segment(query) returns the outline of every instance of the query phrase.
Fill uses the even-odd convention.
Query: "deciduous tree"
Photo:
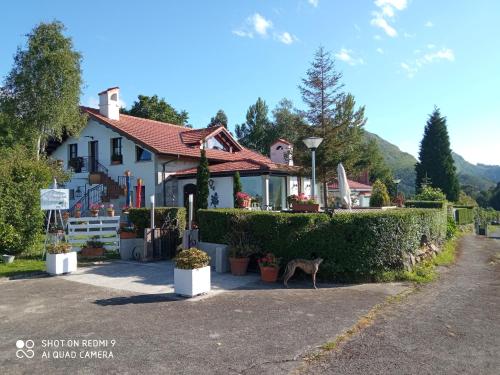
[[[179,111],[166,102],[164,98],[160,98],[156,95],[150,96],[142,95],[138,95],[138,99],[133,104],[129,111],[124,108],[120,109],[122,113],[134,116],[168,123],[177,125],[186,126],[189,116],[185,110]]]
[[[248,110],[246,116],[246,122],[240,125],[236,125],[235,131],[239,142],[244,146],[257,151],[268,156],[270,144],[275,137],[271,123],[268,117],[268,107],[264,100],[259,97],[255,104],[251,105]]]
[[[76,135],[86,123],[86,116],[81,113],[79,106],[82,82],[80,65],[82,59],[80,53],[74,50],[72,39],[64,35],[64,26],[61,22],[55,21],[50,23],[39,23],[27,36],[28,40],[26,47],[18,49],[14,59],[14,65],[11,71],[7,76],[0,94],[1,107],[3,112],[2,122],[11,128],[7,133],[34,150],[38,159],[44,151],[48,140],[52,138],[61,139],[64,134]]]
[[[216,116],[211,118],[210,122],[207,127],[224,126],[227,130],[228,124],[228,120],[227,116],[224,111],[221,108],[216,114]]]

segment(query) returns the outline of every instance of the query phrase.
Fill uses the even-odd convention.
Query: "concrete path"
[[[5,374],[200,374],[285,374],[300,364],[303,355],[325,342],[332,339],[353,324],[376,304],[406,288],[400,284],[371,284],[341,287],[320,285],[318,290],[311,289],[310,282],[304,283],[290,282],[291,289],[283,289],[281,285],[249,284],[243,289],[225,292],[209,298],[192,301],[175,300],[164,294],[146,294],[95,286],[57,277],[48,277],[38,279],[16,280],[0,280],[0,373]],[[16,347],[16,340],[33,340],[33,358],[27,358]],[[72,347],[54,347],[55,343],[45,340],[70,340]],[[106,340],[93,347],[87,347],[90,339]],[[54,353],[59,356],[68,354],[76,358],[54,359]],[[103,352],[112,353],[113,358],[103,358]],[[100,354],[102,358],[85,358]]]
[[[87,267],[80,267],[77,271],[67,275],[59,276],[59,278],[80,283],[138,293],[151,294],[174,294],[174,266],[173,262],[168,261],[145,263],[130,261],[113,261]],[[225,291],[244,287],[250,284],[257,282],[260,278],[258,274],[249,274],[239,277],[235,277],[228,273],[220,274],[222,273],[211,272],[212,291],[206,296],[212,296]]]
[[[439,281],[426,286],[408,298],[403,304],[395,306],[377,319],[374,325],[366,329],[324,360],[306,368],[304,373],[313,374],[469,374],[500,374],[500,234],[497,230],[494,239],[470,235],[463,239],[457,264],[447,269],[443,272]]]

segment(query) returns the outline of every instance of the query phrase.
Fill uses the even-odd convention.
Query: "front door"
[[[196,194],[197,188],[195,184],[188,184],[184,186],[183,194],[184,198],[184,205],[185,206],[189,213],[189,195],[193,194],[193,201],[195,205],[196,199]]]
[[[89,172],[97,172],[98,170],[98,141],[93,141],[89,142]]]

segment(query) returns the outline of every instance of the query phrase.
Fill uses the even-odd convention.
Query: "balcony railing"
[[[76,157],[69,160],[68,164],[68,168],[70,168],[76,173],[95,173],[100,172],[108,174],[108,169],[101,164],[96,157]]]

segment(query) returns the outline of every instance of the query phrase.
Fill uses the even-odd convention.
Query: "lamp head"
[[[317,137],[310,137],[303,139],[303,143],[307,146],[306,147],[312,150],[315,149],[317,149],[322,142],[323,140],[323,138]]]

